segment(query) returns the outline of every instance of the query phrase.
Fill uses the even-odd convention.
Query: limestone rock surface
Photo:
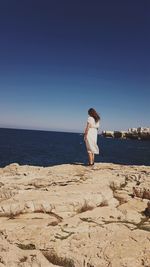
[[[81,164],[65,165],[51,167],[19,166],[16,162],[4,168],[0,168],[0,266],[17,267],[49,267],[55,266],[74,267],[150,267],[150,218],[149,213],[144,211],[149,211],[150,167],[146,166],[128,166],[102,163],[98,163],[93,167],[86,167]]]

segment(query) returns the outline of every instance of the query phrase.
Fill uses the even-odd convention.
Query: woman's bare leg
[[[92,157],[92,164],[94,164],[94,162],[95,156],[93,152]]]
[[[93,154],[92,153],[88,153],[89,163],[91,166],[93,163]]]

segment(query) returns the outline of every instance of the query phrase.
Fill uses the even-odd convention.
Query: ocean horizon
[[[13,163],[17,163],[21,165],[25,165],[50,166],[62,164],[85,164],[88,162],[86,149],[82,133],[62,132],[52,131],[24,129],[0,128],[0,167],[3,167],[9,164]],[[150,166],[150,142],[146,141],[134,140],[105,138],[99,135],[98,136],[98,145],[100,149],[100,154],[95,156],[95,162],[104,162],[120,164],[131,165],[143,165]]]

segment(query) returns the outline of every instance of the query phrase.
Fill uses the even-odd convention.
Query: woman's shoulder
[[[87,121],[90,123],[93,123],[95,121],[93,117],[89,116]]]

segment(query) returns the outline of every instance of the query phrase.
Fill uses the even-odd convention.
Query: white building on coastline
[[[130,128],[129,127],[128,132],[133,133],[150,133],[150,128],[146,127],[140,127],[136,128]]]
[[[128,131],[103,131],[102,134],[104,137],[124,138],[136,139],[143,140],[150,140],[150,128],[148,127],[139,127],[137,128],[129,128]]]

